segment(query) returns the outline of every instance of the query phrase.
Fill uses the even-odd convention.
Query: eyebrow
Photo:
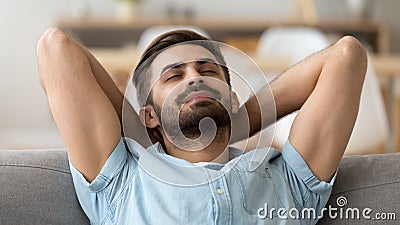
[[[185,65],[187,63],[177,62],[175,63],[169,64],[162,68],[161,73],[160,71],[160,76],[162,75],[168,70],[172,68],[179,68]],[[214,64],[218,66],[219,65],[214,59],[208,58],[202,58],[195,60],[196,62],[196,64],[201,64],[199,65],[206,63],[210,63]]]
[[[218,64],[214,59],[208,58],[201,58],[197,60],[196,61],[196,62],[201,64],[208,63],[212,63],[218,65]]]
[[[175,63],[169,64],[162,68],[161,73],[160,71],[160,75],[164,74],[166,71],[172,68],[177,68],[182,67],[184,63],[177,62]]]

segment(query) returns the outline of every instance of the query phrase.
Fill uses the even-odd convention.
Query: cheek
[[[155,105],[160,108],[162,105],[164,101],[165,100],[161,97],[160,93],[156,92],[154,93],[153,94],[153,101],[154,105]]]
[[[173,100],[173,96],[175,96],[169,92],[169,91],[164,88],[165,89],[158,89],[158,90],[153,92],[153,100],[154,104],[161,108],[164,106],[162,105],[167,105],[171,103],[171,100]]]
[[[160,107],[163,102],[164,97],[163,99],[164,93],[162,92],[164,92],[163,88],[160,87],[159,82],[157,82],[153,87],[151,93],[153,101],[153,103],[158,105],[158,107],[159,105]]]

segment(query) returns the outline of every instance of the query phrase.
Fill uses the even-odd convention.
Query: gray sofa
[[[0,188],[0,225],[19,225],[74,224],[89,224],[88,220],[82,210],[75,195],[65,150],[0,150],[0,173],[1,181]],[[400,218],[395,218],[398,220],[380,220],[372,219],[376,213],[393,213],[400,217],[400,153],[393,154],[345,157],[341,162],[337,178],[331,198],[327,204],[338,209],[336,219],[331,219],[327,210],[324,217],[318,224],[399,224]],[[371,216],[371,219],[366,219],[360,214],[360,219],[346,219],[344,215],[340,217],[340,208],[344,209],[351,208],[358,208],[361,214],[363,209],[368,208],[372,210],[367,216]],[[385,214],[386,217],[391,217],[393,214]],[[344,206],[338,208],[337,203]]]

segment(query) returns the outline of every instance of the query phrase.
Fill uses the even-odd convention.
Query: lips
[[[193,92],[186,97],[185,99],[185,103],[188,103],[195,100],[199,100],[214,99],[208,92],[204,91],[195,91],[197,92]]]

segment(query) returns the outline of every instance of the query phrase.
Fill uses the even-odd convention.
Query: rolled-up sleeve
[[[129,152],[126,147],[124,138],[121,139],[107,160],[97,177],[90,183],[83,176],[74,166],[71,162],[69,163],[74,185],[78,198],[83,210],[92,222],[94,221],[101,222],[105,220],[109,213],[106,212],[110,209],[106,208],[112,204],[114,196],[118,196],[132,177],[137,166],[137,161]]]
[[[288,182],[292,192],[293,196],[296,200],[298,208],[314,208],[318,214],[320,213],[325,206],[330,196],[334,182],[336,177],[337,170],[329,182],[321,181],[314,175],[305,161],[295,148],[292,145],[288,139],[284,146],[282,155],[283,157],[283,163],[286,171]]]

